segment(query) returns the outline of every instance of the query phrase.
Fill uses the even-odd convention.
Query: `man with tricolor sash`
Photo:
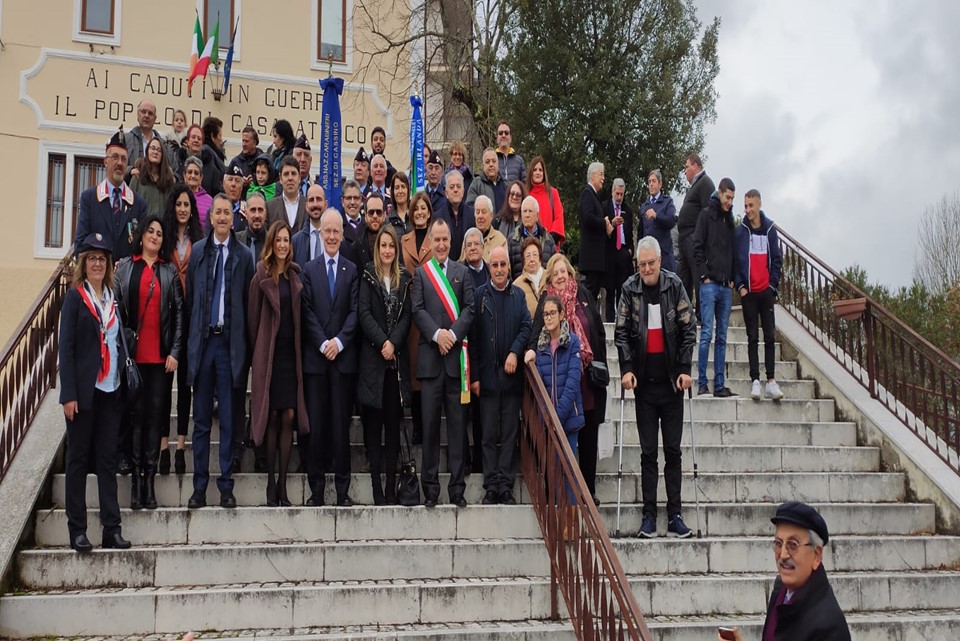
[[[464,406],[470,402],[470,367],[468,335],[474,314],[474,286],[465,266],[449,258],[451,229],[444,219],[435,219],[428,231],[434,258],[417,269],[413,281],[413,319],[421,333],[416,375],[422,385],[423,447],[422,482],[426,507],[435,507],[440,496],[439,469],[441,407],[445,408],[447,434],[448,466],[450,473],[448,495],[450,503],[465,508],[464,489]]]

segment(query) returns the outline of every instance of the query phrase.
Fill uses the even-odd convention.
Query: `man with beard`
[[[249,248],[253,254],[255,261],[260,261],[267,230],[266,219],[266,200],[261,192],[252,192],[246,202],[246,210],[247,228],[236,235],[239,243]]]
[[[305,194],[300,193],[300,164],[293,156],[287,156],[282,160],[280,174],[281,194],[267,202],[268,228],[277,220],[286,220],[296,234],[304,226],[307,214]]]
[[[322,186],[315,184],[308,191],[305,200],[306,222],[299,231],[295,232],[292,242],[294,260],[302,269],[308,261],[317,257],[323,250],[323,244],[321,230],[321,217],[327,206],[326,196]]]
[[[365,267],[370,262],[374,260],[375,244],[376,237],[385,220],[385,208],[382,199],[376,195],[371,195],[366,202],[363,222],[358,226],[355,238],[350,247],[349,259],[356,265]]]

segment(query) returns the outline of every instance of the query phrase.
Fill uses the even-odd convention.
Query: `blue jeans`
[[[193,389],[194,411],[194,430],[192,440],[194,452],[194,490],[205,493],[209,480],[210,437],[211,433],[214,391],[219,401],[219,453],[220,475],[216,483],[221,492],[233,490],[234,482],[230,474],[233,458],[233,402],[233,387],[228,333],[220,336],[210,336],[203,347]]]
[[[714,355],[714,391],[725,388],[725,364],[728,324],[732,306],[732,291],[729,287],[713,282],[700,284],[699,295],[701,318],[701,328],[698,352],[698,386],[707,386],[707,364],[711,339],[714,334],[714,321],[716,325]]]

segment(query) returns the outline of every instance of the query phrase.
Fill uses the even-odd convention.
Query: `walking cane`
[[[696,535],[698,539],[702,538],[699,495],[700,494],[698,468],[696,453],[695,432],[695,425],[693,413],[693,403],[692,386],[688,390],[688,396],[690,409],[691,439],[693,462],[693,471],[695,491],[696,516],[697,528]]]
[[[621,495],[623,472],[623,440],[624,418],[625,394],[624,389],[621,384],[620,414],[619,431],[618,439],[619,447],[619,455],[617,481],[617,500],[616,523],[616,529],[615,536],[619,538],[621,534],[620,528],[621,512]]]

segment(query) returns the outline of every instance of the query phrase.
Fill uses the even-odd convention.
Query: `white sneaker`
[[[784,396],[778,384],[775,380],[771,380],[766,383],[765,389],[765,393],[766,397],[772,400],[776,401],[781,400]]]
[[[754,380],[752,384],[751,393],[751,398],[754,400],[760,400],[762,395],[761,384],[759,380]]]

